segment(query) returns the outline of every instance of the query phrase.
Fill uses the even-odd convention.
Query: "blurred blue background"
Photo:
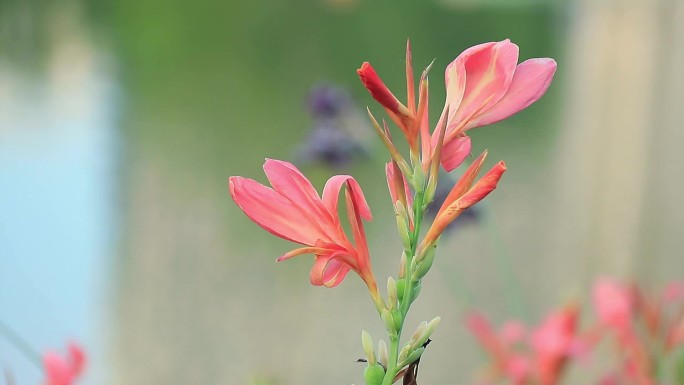
[[[520,46],[520,58],[553,57],[560,63],[556,78],[544,99],[510,120],[472,132],[475,153],[489,148],[491,164],[503,158],[510,168],[503,182],[476,217],[466,220],[447,237],[408,326],[441,314],[443,321],[420,367],[425,383],[468,382],[482,355],[462,326],[463,315],[471,308],[484,309],[498,319],[513,317],[532,320],[566,300],[584,296],[596,274],[609,274],[658,282],[681,277],[684,179],[680,152],[684,76],[677,70],[684,62],[683,6],[681,1],[437,0],[414,2],[353,0],[252,1],[0,0],[0,320],[38,352],[62,348],[68,339],[82,340],[90,360],[84,384],[273,384],[362,383],[359,336],[362,328],[379,337],[383,329],[359,280],[351,276],[334,291],[308,285],[309,258],[303,257],[275,266],[274,259],[291,246],[251,224],[228,198],[226,178],[237,174],[265,181],[260,167],[265,157],[295,161],[318,188],[334,173],[351,173],[361,183],[375,217],[366,227],[378,281],[395,272],[400,249],[381,165],[386,157],[367,123],[364,107],[381,114],[354,73],[363,61],[370,61],[393,91],[403,96],[404,46],[410,37],[417,72],[436,58],[431,75],[431,114],[435,122],[444,96],[442,70],[465,48],[483,42],[509,38]],[[40,383],[41,369],[6,338],[0,338],[0,365],[21,384]],[[351,155],[331,153],[328,132],[350,142]],[[311,98],[331,97],[337,109],[332,114],[311,107]],[[323,84],[333,88],[333,96],[310,95]]]

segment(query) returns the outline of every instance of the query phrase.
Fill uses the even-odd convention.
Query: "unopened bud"
[[[422,288],[422,285],[420,281],[414,283],[413,288],[411,295],[411,303],[413,303],[418,296]]]
[[[400,350],[398,358],[398,362],[404,362],[408,356],[411,351],[410,345],[406,345]]]
[[[414,341],[413,337],[410,343],[412,350],[422,346],[426,342],[433,332],[436,327],[439,323],[441,319],[440,317],[436,317],[424,326],[425,328],[419,338]]]
[[[383,365],[386,369],[388,366],[388,352],[387,347],[384,341],[385,340],[380,340],[378,344],[378,359],[379,363]]]
[[[428,248],[424,253],[417,266],[412,276],[412,281],[418,281],[424,277],[428,272],[432,266],[434,260],[436,247],[433,246]]]
[[[376,364],[376,359],[375,354],[373,350],[373,343],[371,337],[367,331],[363,330],[362,333],[362,344],[364,352],[367,358],[368,365],[371,366]]]
[[[385,369],[379,364],[375,363],[374,365],[370,365],[364,369],[364,378],[367,385],[381,385],[383,381],[385,374]]]
[[[409,365],[419,359],[423,353],[425,349],[422,346],[414,350],[409,354],[403,362],[402,360],[400,365],[404,366]]]
[[[399,301],[402,301],[404,296],[406,280],[404,279],[399,279],[397,282],[396,280],[397,297]]]
[[[423,335],[427,329],[428,322],[424,321],[419,324],[419,325],[414,332],[408,344],[411,346],[415,346],[417,342]]]
[[[419,162],[414,169],[412,180],[412,183],[415,191],[424,191],[425,180],[426,180],[425,174],[422,168],[422,166]]]
[[[396,220],[398,232],[401,239],[404,250],[411,250],[411,239],[408,227],[406,220],[397,215]]]
[[[397,302],[397,298],[398,296],[396,283],[392,277],[389,277],[387,283],[387,300],[388,304],[387,305],[389,310],[391,310],[395,309]]]
[[[393,336],[397,336],[397,330],[395,326],[391,312],[387,309],[383,308],[381,312],[381,317],[390,336],[395,337]]]
[[[406,266],[406,260],[408,259],[404,250],[402,253],[402,255],[400,261],[399,273],[398,278],[402,279],[405,278]],[[402,291],[404,290],[399,290]]]
[[[403,322],[403,318],[401,313],[399,309],[395,309],[391,311],[394,326],[396,330],[400,330],[402,328]]]

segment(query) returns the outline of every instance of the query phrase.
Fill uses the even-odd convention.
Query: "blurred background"
[[[366,228],[378,281],[395,272],[400,251],[382,165],[386,157],[365,118],[365,105],[381,114],[354,73],[363,61],[370,61],[390,87],[403,99],[405,42],[410,37],[417,72],[434,59],[431,93],[433,122],[443,99],[442,71],[462,50],[477,43],[509,38],[520,46],[520,58],[553,57],[559,62],[556,79],[543,99],[512,119],[472,132],[474,153],[489,148],[491,164],[503,158],[509,167],[503,183],[482,207],[461,219],[444,240],[434,267],[408,322],[409,327],[439,314],[443,321],[421,363],[421,383],[467,383],[483,357],[462,324],[469,309],[481,309],[497,320],[513,317],[533,322],[550,309],[573,299],[584,300],[596,276],[632,277],[641,282],[660,284],[683,276],[684,186],[681,155],[684,91],[684,3],[678,0],[433,0],[410,2],[380,0],[218,1],[0,0],[0,332],[0,369],[11,372],[17,384],[41,383],[40,352],[62,348],[69,339],[81,341],[90,355],[85,384],[362,384],[360,329],[379,337],[384,331],[359,279],[352,275],[335,291],[309,286],[310,258],[302,257],[276,266],[274,259],[292,246],[253,225],[229,199],[226,177],[237,174],[265,181],[261,167],[265,157],[295,162],[320,189],[331,174],[352,173],[364,189],[375,218]]]

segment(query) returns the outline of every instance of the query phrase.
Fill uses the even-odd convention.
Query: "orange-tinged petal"
[[[291,251],[279,257],[276,261],[279,262],[301,255],[306,254],[315,254],[320,255],[330,251],[324,248],[318,247],[304,247],[302,248],[298,248]]]
[[[507,118],[524,109],[539,99],[547,90],[552,80],[557,67],[556,63],[553,59],[547,58],[536,58],[527,60],[516,67],[510,86],[503,97],[492,107],[470,121],[466,127],[466,129],[482,126],[494,123]]]
[[[279,237],[298,243],[306,245],[313,245],[317,240],[322,238],[329,241],[325,235],[321,233],[316,224],[310,222],[292,202],[275,191],[249,178],[237,177],[230,177],[229,182],[229,187],[232,198],[235,202],[250,219],[269,232]]]
[[[460,198],[458,199],[454,209],[463,210],[468,208],[483,199],[496,188],[498,182],[507,168],[502,160],[494,166],[465,194]]]

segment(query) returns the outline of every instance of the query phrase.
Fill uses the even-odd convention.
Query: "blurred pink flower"
[[[509,117],[527,107],[536,101],[545,93],[551,82],[557,66],[555,60],[548,58],[540,58],[530,59],[518,64],[518,46],[507,39],[503,41],[483,43],[466,50],[447,66],[445,73],[447,96],[445,106],[438,127],[446,120],[446,131],[441,159],[443,165],[448,172],[459,165],[453,161],[462,146],[452,144],[464,137],[464,132],[470,129],[494,123]],[[436,145],[439,135],[436,130],[432,135],[432,147]]]
[[[290,251],[276,260],[281,261],[303,254],[315,254],[315,260],[310,275],[312,285],[334,287],[341,283],[350,270],[354,270],[366,283],[375,299],[379,296],[371,268],[366,239],[361,219],[371,220],[371,213],[359,185],[351,176],[343,175],[334,176],[327,181],[321,198],[308,180],[294,165],[283,161],[267,159],[264,165],[264,170],[272,188],[263,185],[251,179],[235,176],[229,179],[230,192],[233,199],[249,218],[266,230],[277,236],[307,246]],[[338,195],[344,185],[348,218],[353,236],[354,244],[350,241],[342,227],[338,213]]]
[[[82,372],[84,367],[86,358],[82,348],[76,343],[72,342],[67,345],[67,356],[63,357],[58,353],[51,351],[46,352],[43,357],[44,366],[46,378],[46,385],[72,385]]]
[[[531,344],[534,349],[536,365],[540,385],[553,385],[558,383],[564,366],[568,358],[572,356],[575,352],[578,315],[578,308],[574,305],[569,305],[559,311],[554,312],[547,316],[543,323],[536,328],[532,333],[531,340]]]
[[[628,288],[625,287],[619,283],[608,278],[603,278],[598,280],[593,289],[593,296],[594,306],[600,322],[603,326],[623,331],[630,328],[632,316],[633,300]]]

